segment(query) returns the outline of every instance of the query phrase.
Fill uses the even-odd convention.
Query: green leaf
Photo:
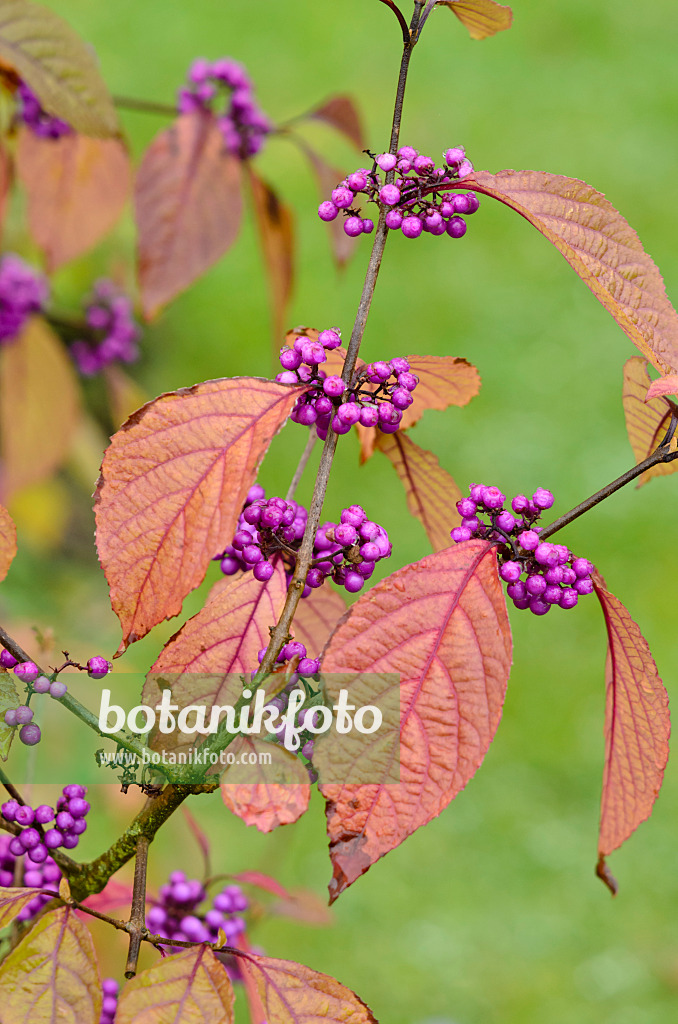
[[[18,707],[21,701],[14,682],[15,677],[11,674],[2,672],[0,676],[0,759],[5,762],[9,754],[10,747],[16,730],[4,723],[4,714],[8,709]]]
[[[0,0],[0,62],[10,66],[36,94],[43,108],[51,115],[67,121],[75,130],[87,135],[102,137],[114,135],[119,131],[118,119],[110,96],[89,47],[60,16],[44,6],[24,0]]]

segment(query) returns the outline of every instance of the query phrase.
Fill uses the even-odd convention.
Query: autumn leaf
[[[277,356],[281,338],[283,334],[287,308],[293,285],[294,255],[294,236],[292,215],[290,209],[282,203],[273,189],[249,168],[249,179],[262,251],[268,275],[272,312],[274,349]]]
[[[267,1024],[311,1024],[321,1020],[336,1024],[376,1024],[376,1020],[367,1006],[349,989],[333,978],[294,962],[249,954],[238,956],[238,965],[245,978],[255,989],[260,999]]]
[[[303,152],[308,159],[318,184],[320,196],[324,200],[337,186],[344,177],[344,172],[327,163],[323,158],[304,142],[297,140]],[[329,232],[333,256],[338,269],[342,269],[355,252],[358,239],[349,237],[343,230],[343,217],[339,217],[327,224]]]
[[[65,21],[52,10],[29,0],[0,0],[0,61],[14,69],[36,94],[42,106],[48,113],[69,123],[75,131],[88,135],[104,137],[118,133],[118,118],[91,47],[82,40]]]
[[[12,923],[20,912],[42,891],[40,888],[32,888],[0,887],[0,929],[4,929],[8,925]]]
[[[145,315],[150,317],[199,277],[229,249],[238,235],[242,214],[241,161],[227,150],[215,117],[210,112],[196,112],[181,116],[152,142],[145,154],[137,174],[135,200],[138,235],[139,276],[142,302]]]
[[[232,580],[171,638],[151,669],[142,692],[142,702],[154,707],[162,697],[161,690],[166,686],[171,687],[172,701],[180,710],[191,705],[207,707],[234,705],[242,692],[241,674],[253,672],[258,666],[258,651],[267,645],[270,638],[269,629],[280,617],[286,594],[286,582],[282,564],[277,562],[273,577],[265,584],[258,581],[249,573]],[[177,729],[168,734],[153,733],[151,744],[155,749],[173,750],[193,745],[195,734],[183,733]]]
[[[222,776],[221,794],[225,805],[248,825],[254,825],[260,832],[267,833],[281,825],[293,823],[306,811],[310,797],[310,786],[306,769],[297,756],[283,748],[267,741],[241,736],[231,743],[228,749],[236,758],[235,763],[229,766]],[[239,763],[242,757],[258,759],[258,763]],[[261,763],[261,754],[270,756],[270,763]]]
[[[16,341],[2,347],[0,351],[0,480],[5,501],[19,489],[42,480],[51,475],[66,459],[77,428],[80,412],[79,387],[74,367],[57,336],[41,318],[32,317]]]
[[[544,172],[503,170],[494,175],[483,171],[476,172],[462,181],[464,189],[472,189],[497,199],[520,214],[553,243],[641,352],[660,372],[667,373],[678,368],[678,316],[667,297],[660,272],[650,257],[646,254],[636,233],[621,215],[603,195],[582,181]]]
[[[3,993],[2,1024],[52,1024],[57,1021],[74,1022],[78,1024],[99,1024],[102,996],[100,976],[91,934],[70,907],[64,907],[43,915],[19,943],[8,954],[0,966],[0,988]]]
[[[339,95],[330,98],[306,116],[312,119],[323,121],[341,133],[359,150],[363,150],[366,144],[362,129],[360,116],[357,107],[349,96]],[[333,187],[341,180],[337,179]]]
[[[97,548],[110,588],[112,605],[124,631],[119,653],[159,622],[179,613],[184,596],[201,583],[211,559],[230,541],[249,487],[255,482],[257,470],[273,436],[280,430],[299,395],[299,390],[258,378],[233,378],[210,381],[161,396],[134,414],[113,437],[104,457],[96,494]]]
[[[0,145],[0,229],[4,223],[4,221],[10,189],[12,181],[12,162],[8,153],[4,147]]]
[[[669,748],[670,721],[667,694],[646,641],[625,607],[606,587],[603,578],[594,573],[594,587],[604,613],[609,642],[606,671],[605,752],[599,839],[599,873],[614,892],[616,887],[605,867],[605,858],[622,844],[650,814],[662,784]]]
[[[334,877],[329,889],[332,901],[378,859],[443,810],[471,778],[483,760],[499,722],[511,661],[511,635],[493,547],[484,541],[470,541],[425,558],[385,578],[358,600],[334,633],[323,658],[323,672],[329,699],[338,696],[332,673],[397,673],[400,677],[400,784],[321,785],[327,804],[327,818]],[[352,766],[343,766],[345,777],[350,778]]]
[[[84,905],[100,913],[116,916],[122,908],[128,913],[133,899],[133,889],[131,885],[122,882],[115,878],[110,878],[102,892],[89,895],[83,900]]]
[[[339,620],[347,611],[346,603],[337,590],[327,585],[312,591],[307,598],[299,602],[293,624],[294,639],[303,643],[309,653],[309,657],[315,657],[321,652]]]
[[[450,530],[461,522],[455,506],[462,496],[454,480],[443,470],[434,454],[419,447],[405,434],[400,431],[392,435],[381,434],[376,437],[376,446],[390,460],[404,487],[409,511],[422,522],[434,551],[439,551],[451,545]]]
[[[17,677],[7,672],[1,672],[0,677],[0,760],[7,761],[11,745],[17,730],[4,723],[5,712],[10,709],[16,709],[21,701],[14,681]]]
[[[137,974],[122,990],[115,1017],[116,1024],[203,1024],[208,1021],[212,1024],[232,1024],[234,995],[232,986],[225,967],[207,946],[199,945],[175,955],[165,957],[152,967]]]
[[[25,126],[19,133],[17,153],[17,174],[27,194],[28,219],[31,235],[45,254],[48,272],[53,272],[65,263],[87,252],[109,232],[121,215],[131,187],[131,168],[128,153],[123,143],[117,139],[97,139],[74,133],[55,139],[41,138]]]
[[[513,14],[511,8],[491,0],[438,0],[438,6],[445,6],[453,12],[467,29],[474,40],[482,40],[511,27]]]
[[[17,552],[17,540],[16,527],[11,517],[6,509],[0,505],[0,583],[6,577],[12,562]]]
[[[672,374],[654,380],[649,387],[646,397],[647,401],[660,396],[668,396],[678,394],[678,374]]]
[[[646,401],[646,394],[650,385],[650,380],[647,370],[647,360],[637,356],[629,358],[624,365],[623,402],[627,431],[637,464],[641,462],[654,452],[665,436],[671,420],[671,409],[661,397]],[[667,475],[678,470],[678,459],[668,463],[658,463],[639,477],[637,487],[641,486],[655,476]]]

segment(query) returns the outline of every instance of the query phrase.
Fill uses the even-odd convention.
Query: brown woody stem
[[[132,905],[127,929],[130,933],[129,948],[125,971],[125,977],[129,979],[135,976],[143,933],[146,927],[145,921],[146,888],[148,853],[150,839],[144,835],[140,835],[137,840]]]

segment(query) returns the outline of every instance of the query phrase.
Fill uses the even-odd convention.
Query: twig
[[[172,105],[158,102],[145,100],[132,97],[114,96],[113,101],[114,105],[119,108],[140,112],[156,114],[164,116],[175,117],[178,113],[176,107]]]
[[[408,47],[410,40],[410,35],[408,26],[405,18],[400,10],[396,5],[393,0],[382,0],[380,1],[390,7],[398,19],[402,32],[404,45]]]
[[[150,839],[142,835],[137,840],[132,904],[128,927],[130,934],[129,948],[125,971],[125,976],[128,980],[136,975],[140,947],[145,926],[146,887],[148,852]]]

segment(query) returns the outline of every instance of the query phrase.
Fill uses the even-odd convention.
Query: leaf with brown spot
[[[462,180],[463,187],[493,197],[516,211],[541,232],[560,252],[645,357],[664,374],[678,369],[678,315],[666,295],[663,279],[652,259],[646,254],[636,233],[622,216],[603,195],[582,181],[544,172],[503,170],[495,174],[479,171]]]
[[[369,1009],[356,994],[333,978],[294,962],[249,954],[238,957],[238,965],[244,976],[253,986],[259,995],[267,1024],[315,1024],[321,1020],[334,1024],[376,1024],[376,1020]]]
[[[265,379],[243,377],[210,381],[161,396],[134,414],[113,437],[104,457],[96,495],[97,547],[110,589],[112,604],[124,631],[120,653],[133,641],[141,638],[157,623],[179,613],[184,597],[201,583],[211,559],[230,541],[245,498],[271,440],[282,427],[298,397],[300,391]]]
[[[672,374],[654,380],[649,387],[646,397],[646,402],[654,398],[662,396],[678,395],[678,374]]]
[[[310,113],[307,117],[325,122],[341,133],[359,150],[363,150],[366,145],[362,129],[360,116],[357,107],[350,97],[343,95],[339,95],[330,98]]]
[[[207,111],[181,115],[170,127],[157,136],[145,153],[138,171],[135,190],[136,217],[139,237],[138,248],[140,290],[145,316],[151,317],[213,265],[235,243],[242,217],[242,180],[241,161],[227,150],[215,117]]]
[[[606,668],[605,752],[599,840],[599,866],[604,866],[604,858],[620,846],[650,814],[662,784],[669,748],[670,720],[667,694],[646,641],[624,605],[607,590],[603,579],[596,573],[594,577],[595,590],[604,612],[609,644]]]
[[[647,361],[640,356],[629,358],[624,365],[623,402],[627,431],[636,462],[640,463],[656,450],[665,435],[671,421],[671,409],[661,397],[646,401],[646,394],[650,385],[650,380],[647,370]],[[667,463],[658,463],[639,477],[637,487],[641,486],[655,476],[667,475],[678,470],[678,460]],[[672,443],[675,448],[675,437]]]
[[[284,329],[287,308],[293,285],[294,259],[294,233],[292,213],[288,207],[282,203],[273,189],[248,167],[250,184],[262,251],[268,274],[269,288],[271,300],[274,346],[276,355]]]
[[[17,552],[17,538],[16,527],[12,518],[9,513],[4,507],[0,505],[0,583],[6,577],[12,562]]]
[[[327,584],[320,588],[313,590],[308,597],[299,602],[292,627],[295,639],[306,646],[309,658],[318,657],[339,620],[347,611],[347,604],[337,591]]]
[[[116,1024],[206,1024],[232,1024],[234,996],[232,985],[225,967],[206,945],[198,945],[175,955],[167,956],[150,968],[141,972],[125,985],[121,993],[115,1017]]]
[[[240,736],[230,744],[228,749],[236,756],[236,762],[228,767],[222,776],[221,794],[225,805],[248,825],[254,825],[261,832],[267,833],[282,825],[293,823],[306,811],[310,797],[310,786],[306,769],[298,757],[280,746],[265,741],[244,736]],[[262,754],[270,755],[270,764],[239,764],[241,756],[258,756]]]
[[[513,14],[512,9],[493,0],[438,0],[438,5],[447,7],[453,12],[469,32],[472,39],[477,40],[482,40],[511,27]]]
[[[318,184],[319,191],[322,201],[327,198],[345,176],[343,172],[329,164],[310,147],[303,142],[302,149],[310,163]],[[343,216],[339,215],[335,220],[328,223],[327,227],[329,231],[333,257],[338,269],[342,269],[353,255],[359,239],[349,237],[343,230]]]
[[[81,1024],[99,1024],[102,1000],[100,975],[91,935],[72,908],[64,907],[47,913],[36,922],[25,936],[8,954],[0,966],[0,988],[3,992],[2,1024],[53,1024],[57,1021]]]
[[[397,673],[400,677],[400,783],[360,785],[351,783],[320,785],[327,802],[327,820],[334,877],[329,889],[332,901],[381,857],[439,814],[465,786],[482,762],[499,724],[511,660],[511,634],[493,546],[484,541],[470,541],[426,557],[382,580],[355,603],[330,640],[322,662],[328,698],[337,698],[336,687],[346,683],[331,673],[354,673],[357,687],[366,674]],[[335,766],[347,779],[359,777],[362,768],[358,762]],[[370,757],[363,743],[358,757]],[[384,772],[391,772],[392,764],[385,764]],[[317,764],[321,779],[324,766]]]
[[[450,530],[459,525],[461,520],[455,506],[462,496],[453,478],[443,470],[434,454],[419,447],[405,434],[399,431],[392,435],[381,434],[376,437],[376,447],[390,460],[404,487],[409,511],[422,522],[434,551],[439,551],[451,546]]]
[[[5,501],[21,488],[40,481],[51,475],[66,459],[76,432],[80,415],[80,392],[75,369],[61,342],[44,320],[33,316],[16,340],[2,347],[0,355],[0,477],[2,494]]]
[[[49,140],[38,136],[25,126],[20,131],[17,152],[17,175],[26,192],[29,228],[33,238],[45,254],[48,271],[53,272],[64,264],[88,251],[110,231],[121,215],[131,188],[131,165],[125,145],[119,139],[98,139],[75,133]]]

